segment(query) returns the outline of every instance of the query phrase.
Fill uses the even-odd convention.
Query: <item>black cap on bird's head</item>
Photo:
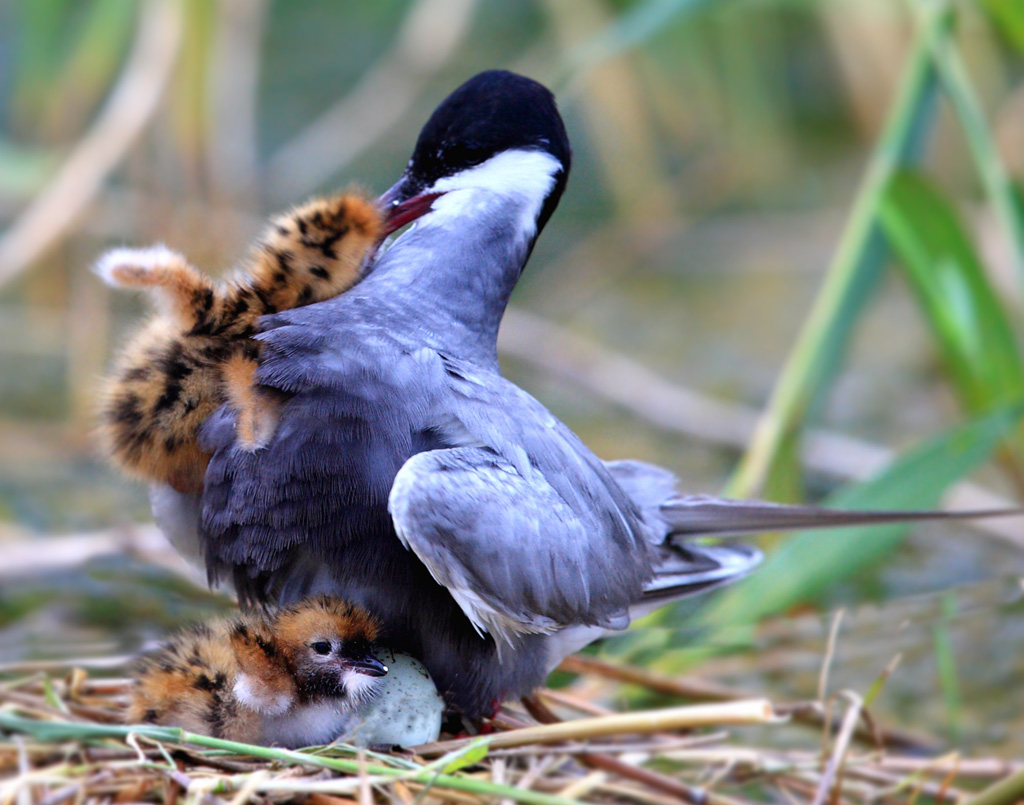
[[[558,164],[553,186],[544,201],[537,219],[537,233],[541,230],[556,207],[564,189],[571,162],[571,150],[565,128],[551,92],[537,81],[507,71],[492,70],[474,76],[449,95],[433,113],[421,131],[412,156],[401,179],[381,197],[380,202],[387,220],[386,229],[391,232],[428,212],[433,201],[445,191],[434,187],[441,181],[483,164],[493,157],[512,151],[536,151],[548,153]]]
[[[571,156],[568,138],[551,92],[537,81],[506,71],[494,70],[478,74],[453,91],[430,117],[419,136],[406,174],[427,189],[438,180],[479,164],[501,152],[514,149],[534,149],[548,151],[562,164],[564,172],[568,172]]]

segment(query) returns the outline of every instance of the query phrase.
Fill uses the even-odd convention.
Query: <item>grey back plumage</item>
[[[231,582],[244,602],[290,602],[315,592],[334,592],[363,605],[383,623],[381,642],[421,658],[449,703],[471,716],[481,715],[506,696],[524,693],[541,683],[559,648],[556,636],[622,629],[642,602],[721,584],[757,563],[749,551],[732,564],[674,548],[660,507],[673,494],[667,475],[643,465],[605,465],[537,401],[499,375],[495,343],[503,312],[537,236],[563,189],[569,166],[569,143],[549,92],[533,82],[501,71],[480,75],[455,92],[423,128],[410,168],[385,197],[401,215],[430,211],[383,252],[364,281],[340,297],[264,318],[258,382],[285,396],[277,429],[266,448],[250,453],[236,445],[233,412],[224,407],[206,422],[201,442],[212,453],[199,509],[201,544],[211,582]]]
[[[415,226],[384,253],[366,280],[339,298],[274,315],[264,320],[260,382],[287,394],[277,431],[267,448],[252,454],[236,447],[232,411],[222,408],[204,427],[203,444],[213,452],[202,500],[201,528],[207,567],[213,581],[229,580],[245,601],[288,600],[328,587],[360,602],[381,618],[394,645],[421,657],[453,704],[476,715],[501,696],[527,690],[540,682],[547,660],[544,644],[533,635],[581,623],[621,629],[652,572],[648,548],[655,540],[636,505],[576,437],[530,396],[497,373],[496,334],[503,310],[533,241],[520,233],[523,200],[482,193],[471,201],[477,214],[460,225],[457,236]],[[498,670],[496,638],[506,645]]]

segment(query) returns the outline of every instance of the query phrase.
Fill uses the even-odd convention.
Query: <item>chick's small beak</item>
[[[357,673],[372,677],[384,677],[388,672],[388,667],[371,654],[367,653],[366,655],[356,658],[343,658],[342,663],[343,667]]]
[[[404,177],[378,198],[377,205],[384,218],[384,238],[430,211],[433,202],[444,193],[429,193],[409,196],[410,192]]]

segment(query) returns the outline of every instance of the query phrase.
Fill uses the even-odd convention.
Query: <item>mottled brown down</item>
[[[331,298],[347,290],[360,279],[366,257],[381,239],[381,217],[370,200],[349,192],[328,198],[313,200],[274,220],[237,279],[219,286],[177,254],[165,249],[114,251],[106,257],[105,278],[116,287],[148,290],[159,308],[152,320],[130,339],[104,383],[99,417],[101,442],[116,465],[137,478],[168,483],[180,492],[199,492],[209,457],[197,444],[200,424],[225,401],[236,410],[239,444],[252,451],[264,446],[273,435],[282,398],[253,384],[261,346],[251,338],[261,316]]]
[[[317,699],[322,686],[312,686],[312,674],[307,672],[314,654],[313,644],[320,640],[357,641],[371,645],[377,638],[378,624],[364,609],[338,598],[320,595],[273,614],[256,612],[234,618],[191,626],[174,635],[165,645],[139,659],[134,669],[131,697],[125,716],[126,722],[178,727],[194,733],[254,744],[265,743],[264,717],[287,718],[292,711],[300,718],[299,707]],[[248,698],[241,700],[236,693],[236,683],[244,674]]]

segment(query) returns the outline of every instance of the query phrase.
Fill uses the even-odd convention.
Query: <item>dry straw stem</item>
[[[703,734],[685,740],[658,735],[642,740],[600,741],[609,730],[632,733],[722,722],[735,706],[713,705],[590,718],[448,743],[458,748],[426,763],[420,756],[367,753],[361,756],[345,745],[309,752],[238,744],[165,728],[117,726],[70,720],[60,706],[106,706],[107,720],[123,711],[123,682],[85,679],[80,674],[65,681],[30,677],[0,686],[0,805],[13,805],[30,800],[56,805],[66,801],[153,799],[238,803],[256,798],[298,800],[313,805],[382,801],[448,801],[468,804],[500,801],[565,805],[577,796],[592,801],[627,801],[653,805],[683,801],[703,805],[750,805],[765,798],[781,801],[791,795],[808,804],[818,792],[820,802],[911,802],[913,796],[929,796],[933,802],[963,801],[966,794],[952,785],[976,773],[1002,776],[1018,769],[988,761],[951,762],[948,756],[929,760],[880,758],[874,753],[854,756],[849,749],[857,702],[855,696],[827,764],[819,749],[767,749],[743,744],[696,748],[696,741],[726,737]],[[763,699],[742,703],[771,728],[771,744],[788,743],[789,722],[763,717],[774,712]],[[566,728],[579,734],[573,744],[547,744],[565,737]],[[1009,799],[979,800],[979,805],[1001,805]],[[520,715],[508,714],[507,721],[522,722]],[[645,765],[657,757],[659,764],[649,769]],[[497,749],[504,743],[518,748]]]
[[[838,789],[842,779],[843,768],[853,735],[862,712],[862,700],[854,694],[845,691],[843,696],[851,701],[851,705],[845,715],[831,756],[826,765],[825,772],[820,781],[812,805],[824,805],[829,794],[834,788]]]
[[[174,0],[148,0],[141,5],[137,36],[121,76],[104,107],[90,129],[78,142],[51,182],[0,238],[0,287],[10,281],[61,238],[100,190],[105,179],[121,161],[155,112],[171,77],[181,41],[185,4]]]
[[[818,701],[824,701],[827,697],[829,673],[835,654],[838,636],[845,610],[840,609],[834,613],[830,627],[824,658],[821,665],[818,687]]]
[[[647,786],[654,790],[692,802],[700,802],[709,805],[732,805],[735,801],[714,793],[682,782],[631,764],[613,756],[601,753],[585,753],[581,758],[584,762],[593,767],[609,771]]]
[[[915,774],[944,775],[953,770],[962,777],[984,779],[1001,778],[1024,773],[1024,763],[999,759],[962,759],[955,752],[941,758],[887,757],[879,759],[879,767],[885,771],[895,774]]]
[[[873,767],[848,762],[845,772],[848,778],[860,779],[887,792],[888,796],[893,797],[909,790],[915,792],[917,796],[926,796],[941,802],[949,800],[958,801],[965,796],[963,792],[952,787],[949,783],[956,772],[951,770],[946,772],[946,779],[938,783],[927,781],[919,774],[909,777],[902,778]]]
[[[712,726],[770,724],[781,720],[767,699],[753,699],[720,704],[695,705],[611,715],[537,726],[496,734],[485,739],[490,749],[521,746],[529,744],[547,744],[580,739],[589,739],[632,733],[647,733]],[[424,756],[436,756],[461,748],[477,738],[434,743],[419,748],[418,753]]]

